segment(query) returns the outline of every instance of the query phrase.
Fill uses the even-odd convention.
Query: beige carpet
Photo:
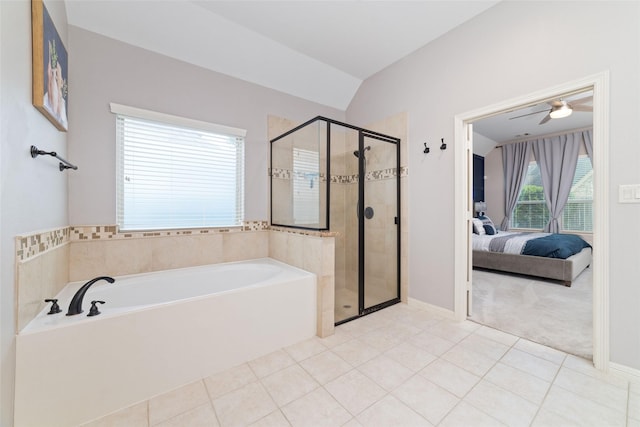
[[[592,359],[592,268],[588,268],[576,278],[571,287],[566,287],[559,283],[523,276],[479,270],[473,270],[473,314],[469,319],[476,322],[581,357]]]

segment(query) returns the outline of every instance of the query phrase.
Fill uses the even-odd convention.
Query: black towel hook
[[[444,141],[444,138],[441,138],[441,144],[440,148],[441,150],[445,150],[447,147],[447,146]]]
[[[426,141],[424,144],[424,148],[425,147],[423,152],[426,154],[430,152],[430,148],[428,147]]]

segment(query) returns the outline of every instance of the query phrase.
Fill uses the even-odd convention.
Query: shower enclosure
[[[318,231],[332,231],[335,237],[335,324],[343,323],[400,301],[400,192],[399,159],[400,139],[322,117],[317,117],[271,140],[271,225]]]

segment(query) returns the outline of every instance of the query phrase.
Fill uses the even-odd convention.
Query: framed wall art
[[[63,131],[68,131],[67,105],[68,101],[68,58],[66,49],[42,0],[32,0],[32,71],[33,105],[49,119],[58,130]]]

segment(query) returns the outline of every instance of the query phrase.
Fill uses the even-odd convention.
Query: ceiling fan
[[[590,105],[583,105],[593,101],[593,96],[583,98],[572,101],[566,101],[562,99],[553,100],[546,103],[552,108],[508,118],[510,120],[535,114],[546,112],[548,114],[538,123],[541,125],[547,122],[551,119],[567,117],[573,113],[573,111],[582,111],[589,112],[593,111],[593,107]]]

